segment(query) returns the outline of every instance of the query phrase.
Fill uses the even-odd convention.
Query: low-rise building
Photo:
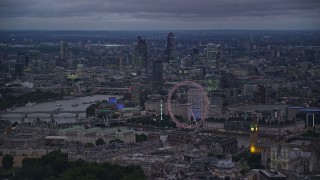
[[[112,140],[118,139],[123,141],[126,143],[130,143],[135,142],[135,135],[134,130],[131,130],[123,128],[119,129],[113,128],[107,128],[103,129],[99,127],[94,128],[86,129],[82,126],[75,126],[71,128],[63,129],[59,130],[58,135],[60,136],[64,136],[69,137],[65,140],[70,141],[78,141],[82,143],[94,143],[97,139],[101,138],[107,143]]]
[[[212,174],[213,176],[217,176],[221,179],[229,179],[234,180],[238,179],[240,172],[240,166],[232,161],[231,159],[219,159],[211,158],[210,161],[210,165],[209,170]]]
[[[198,145],[199,146],[203,149],[205,149],[209,152],[216,154],[229,153],[236,153],[238,148],[238,143],[237,139],[233,136],[227,136],[217,135],[215,136],[204,136],[200,137],[200,141]]]
[[[259,169],[254,169],[250,171],[247,177],[248,180],[287,180],[287,177],[285,175],[278,171],[271,169],[263,169],[265,170]]]
[[[313,165],[314,164],[310,163],[312,158],[312,153],[310,152],[305,152],[298,148],[292,148],[287,145],[283,144],[276,144],[271,147],[270,156],[270,168],[280,170],[295,172],[305,173],[312,172],[313,170]]]

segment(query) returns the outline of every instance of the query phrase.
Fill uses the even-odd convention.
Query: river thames
[[[21,120],[26,115],[20,112],[28,112],[27,119],[26,117],[25,122],[31,122],[35,120],[39,117],[42,120],[47,121],[51,119],[51,114],[53,115],[53,119],[59,123],[75,122],[76,118],[84,119],[86,116],[85,111],[88,106],[99,101],[105,100],[109,100],[109,97],[116,97],[117,99],[123,97],[118,95],[92,95],[94,96],[76,97],[71,99],[59,100],[47,102],[36,104],[32,106],[22,106],[10,111],[6,113],[1,114],[1,119],[9,120],[9,121],[13,122],[17,121],[20,124]],[[78,113],[78,118],[76,113],[63,113],[59,112],[53,113],[46,113],[49,111],[53,111],[59,108],[61,112],[62,111],[75,112],[83,111],[83,113]]]
[[[1,114],[1,118],[13,122],[17,121],[19,124],[24,116],[26,115],[19,112],[28,112],[27,118],[25,118],[25,122],[31,122],[39,118],[42,120],[47,121],[51,120],[51,114],[53,115],[53,119],[57,122],[62,124],[63,123],[69,123],[76,122],[76,118],[85,119],[86,115],[85,113],[79,113],[77,118],[77,113],[60,113],[62,112],[54,113],[40,113],[43,112],[53,111],[54,109],[61,108],[61,111],[76,112],[81,111],[85,112],[86,108],[92,104],[104,100],[109,100],[109,97],[115,97],[118,99],[122,97],[117,95],[94,95],[92,96],[78,97],[71,99],[61,100],[39,103],[32,106],[22,106],[10,111],[11,112]],[[240,147],[249,145],[249,136],[236,136],[238,142],[238,146]],[[142,133],[148,134],[153,132],[143,131]]]

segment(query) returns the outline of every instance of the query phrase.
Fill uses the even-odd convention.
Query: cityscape
[[[252,180],[320,180],[320,33],[318,25],[314,25],[320,15],[316,12],[302,27],[297,25],[303,21],[303,17],[288,18],[288,22],[276,28],[277,20],[270,24],[265,20],[267,28],[254,20],[249,27],[237,26],[240,22],[226,20],[223,12],[209,13],[204,6],[214,5],[207,1],[199,7],[193,7],[189,15],[184,8],[177,8],[175,0],[170,8],[157,12],[155,7],[148,4],[142,5],[156,12],[150,18],[156,19],[152,23],[140,17],[152,12],[132,13],[131,21],[124,27],[128,7],[121,8],[125,0],[116,5],[110,1],[110,5],[119,16],[112,14],[115,29],[89,23],[86,30],[79,26],[78,11],[69,11],[76,16],[66,14],[67,5],[58,11],[45,9],[47,14],[28,4],[25,13],[20,2],[1,3],[8,8],[0,7],[0,18],[5,23],[0,28],[0,179],[123,179],[173,180],[177,179]],[[230,26],[217,23],[217,28],[194,23],[189,28],[182,24],[198,19],[205,19],[204,14],[208,16],[222,16]],[[18,27],[22,19],[14,23],[13,19],[25,15],[29,25]],[[166,19],[168,14],[177,15],[180,9],[188,18],[188,22],[183,15],[177,19]],[[294,1],[293,5],[301,8],[304,13],[311,1],[304,6]],[[90,13],[83,13],[84,22],[92,18]],[[140,8],[127,1],[133,11]],[[188,1],[183,7],[187,9],[194,4]],[[134,19],[137,25],[147,23],[139,28],[132,25]],[[76,6],[80,12],[85,3]],[[13,9],[11,17],[4,14]],[[163,26],[164,20],[168,20],[168,27]],[[45,3],[41,2],[37,6],[44,7]],[[106,10],[97,6],[97,11]],[[73,27],[69,18],[74,19]],[[314,9],[320,7],[317,2]],[[153,28],[147,28],[158,22]],[[59,11],[60,16],[54,16]]]

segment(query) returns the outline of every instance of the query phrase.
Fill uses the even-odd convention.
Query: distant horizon
[[[93,29],[0,29],[0,31],[169,31],[167,32],[172,31],[320,31],[320,27],[319,29],[95,29],[97,30]]]

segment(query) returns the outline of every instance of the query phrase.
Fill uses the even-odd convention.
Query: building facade
[[[141,70],[145,70],[147,68],[148,60],[147,45],[146,41],[139,36],[138,35],[137,43],[136,41],[133,45],[133,64]]]
[[[174,47],[174,34],[173,32],[169,32],[167,38],[166,52],[165,56],[166,56],[165,60],[166,58],[165,62],[171,64],[169,65],[174,65],[175,63]]]
[[[157,60],[153,62],[153,72],[152,81],[153,91],[157,92],[162,90],[163,84],[163,62],[161,60]]]

